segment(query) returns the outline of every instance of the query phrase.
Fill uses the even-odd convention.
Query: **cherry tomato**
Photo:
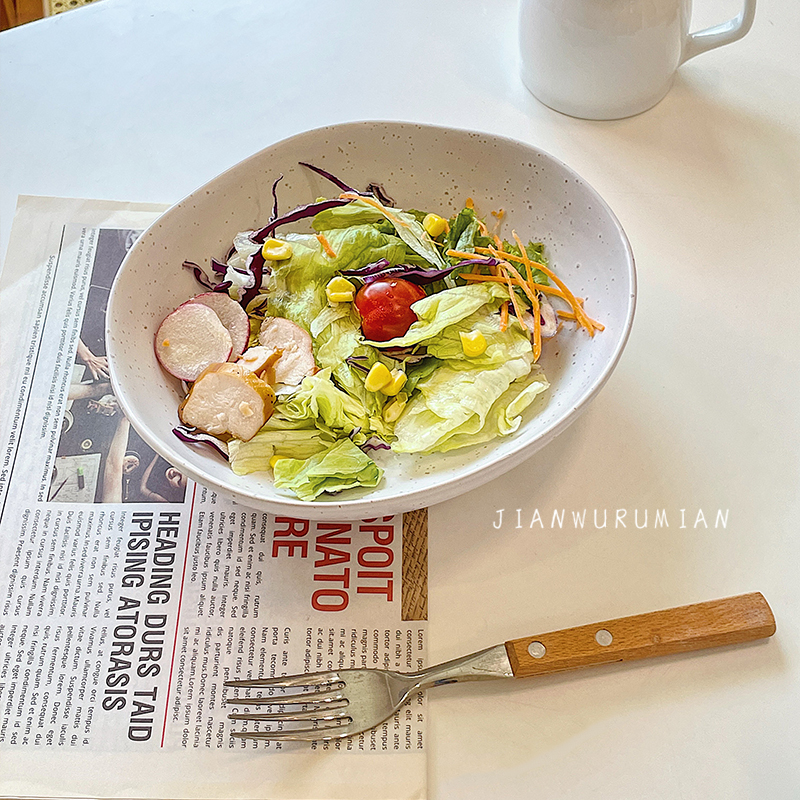
[[[367,339],[378,341],[384,341],[403,336],[418,318],[409,306],[426,296],[424,290],[414,284],[402,279],[383,279],[364,285],[356,294],[354,302],[362,318],[362,331]]]

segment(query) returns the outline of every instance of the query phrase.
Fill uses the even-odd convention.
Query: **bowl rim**
[[[277,147],[328,132],[338,134],[353,128],[363,129],[373,126],[397,126],[479,136],[526,148],[554,163],[586,189],[611,222],[623,246],[629,284],[625,318],[616,347],[600,372],[584,390],[577,402],[556,421],[532,439],[519,439],[503,459],[491,463],[491,476],[485,477],[486,468],[478,462],[462,466],[458,478],[430,487],[399,493],[389,498],[377,499],[368,495],[352,500],[332,498],[308,502],[289,496],[266,498],[257,492],[241,491],[204,474],[179,453],[166,453],[161,441],[138,415],[122,390],[113,352],[115,347],[111,332],[114,316],[112,312],[118,300],[118,285],[126,263],[136,251],[135,245],[120,265],[108,299],[105,334],[111,384],[124,413],[143,440],[162,458],[197,483],[218,492],[243,505],[272,513],[308,519],[356,519],[373,516],[378,508],[382,514],[402,513],[450,500],[501,476],[529,458],[575,422],[607,382],[618,363],[630,337],[637,301],[637,278],[634,254],[629,239],[616,215],[602,196],[577,172],[558,158],[532,144],[500,134],[460,127],[398,120],[359,120],[326,125],[300,132],[279,140],[246,157],[196,188],[166,209],[142,234],[140,239],[165,218],[206,187]]]

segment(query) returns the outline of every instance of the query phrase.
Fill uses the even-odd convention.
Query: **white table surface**
[[[525,465],[464,498],[430,509],[430,657],[441,660],[515,636],[760,589],[774,608],[779,633],[767,643],[542,679],[444,687],[429,695],[430,796],[441,800],[494,797],[616,798],[795,798],[800,796],[800,529],[798,332],[800,281],[800,9],[792,0],[760,0],[755,25],[745,40],[686,63],[665,101],[640,117],[614,122],[583,122],[549,111],[528,94],[517,77],[516,4],[510,0],[403,1],[389,4],[352,0],[287,3],[234,0],[108,0],[0,34],[0,252],[4,254],[18,193],[172,202],[242,158],[286,136],[324,124],[363,119],[400,119],[497,132],[529,142],[568,162],[604,196],[621,220],[636,253],[641,293],[633,333],[620,365],[595,403],[575,425]],[[737,13],[734,0],[697,0],[696,24],[709,25]],[[564,530],[549,530],[553,508],[568,511]],[[592,510],[609,509],[609,528],[596,530]],[[637,530],[631,522],[636,509],[650,514],[648,527]],[[667,509],[669,528],[654,527],[655,509]],[[587,528],[577,530],[569,518],[587,508]],[[627,528],[613,527],[616,509],[627,509]],[[717,509],[728,510],[727,527],[713,527]],[[546,529],[528,525],[538,508]],[[710,527],[693,526],[702,508]],[[505,508],[501,530],[492,526]]]

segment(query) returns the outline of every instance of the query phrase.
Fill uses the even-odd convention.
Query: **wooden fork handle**
[[[616,619],[509,641],[505,645],[515,677],[529,677],[603,664],[647,658],[747,642],[772,636],[776,629],[774,617],[763,595],[757,592],[733,597]]]

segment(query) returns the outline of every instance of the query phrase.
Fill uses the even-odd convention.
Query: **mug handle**
[[[752,26],[755,14],[756,0],[744,0],[744,8],[737,17],[715,26],[688,35],[683,48],[680,64],[704,52],[736,41],[746,35]]]

